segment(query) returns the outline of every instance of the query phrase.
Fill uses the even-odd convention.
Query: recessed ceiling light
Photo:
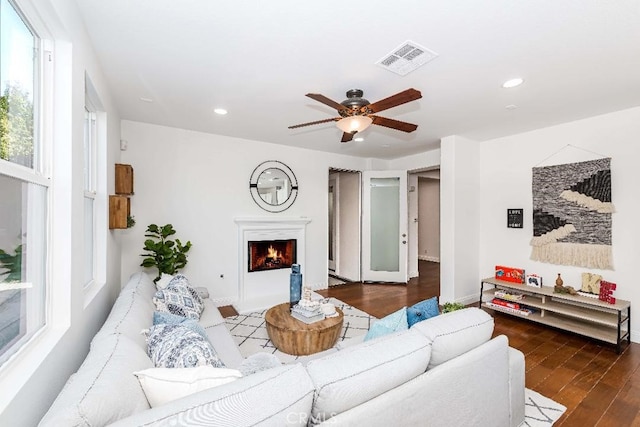
[[[214,111],[216,114],[221,115],[225,115],[229,112],[225,109],[221,108],[215,108]]]
[[[388,144],[383,144],[382,147],[387,148],[391,146]]]
[[[521,78],[513,78],[515,79],[511,79],[503,83],[502,87],[505,88],[512,88],[520,85],[525,81]]]
[[[356,137],[355,139],[354,137],[354,142],[360,142],[364,141],[364,138],[362,137]]]
[[[140,97],[139,99],[144,102],[151,103],[153,102],[153,99],[144,97]]]
[[[505,105],[505,109],[510,110],[514,110],[518,108],[517,105],[511,104],[506,106]]]

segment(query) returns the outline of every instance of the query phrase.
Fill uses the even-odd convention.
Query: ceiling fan
[[[364,92],[359,89],[353,89],[346,92],[347,99],[338,103],[320,94],[309,93],[305,96],[336,109],[341,117],[337,117],[290,126],[287,128],[291,129],[335,121],[338,128],[343,131],[341,142],[351,141],[356,133],[365,129],[371,124],[382,126],[406,132],[412,132],[417,129],[417,125],[374,115],[378,112],[422,98],[420,91],[411,88],[376,102],[372,103],[362,97]]]

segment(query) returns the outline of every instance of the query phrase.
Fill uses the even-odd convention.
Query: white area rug
[[[267,352],[275,354],[284,364],[297,359],[298,357],[284,353],[276,349],[268,336],[264,320],[265,310],[264,311],[229,317],[225,319],[226,325],[233,337],[240,350],[241,354],[245,357],[258,352]],[[376,318],[335,298],[328,298],[327,300],[323,300],[331,303],[342,310],[344,314],[343,327],[340,335],[338,341],[362,335],[367,332],[372,322]],[[319,294],[315,294],[314,299],[323,299]]]
[[[238,346],[243,357],[259,352],[268,352],[274,354],[284,363],[288,363],[297,359],[298,357],[284,353],[276,349],[270,340],[267,333],[264,318],[266,310],[262,311],[225,318],[226,325]],[[530,389],[525,389],[525,420],[520,427],[529,427],[550,426],[565,412],[566,408],[554,401]],[[327,300],[342,310],[344,314],[344,321],[339,341],[365,334],[368,330],[371,324],[376,318],[335,298],[331,298]],[[314,298],[321,298],[317,293]]]
[[[521,425],[521,427],[525,427],[550,426],[566,411],[566,407],[530,389],[525,389],[525,420]]]

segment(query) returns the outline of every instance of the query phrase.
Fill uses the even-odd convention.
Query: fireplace
[[[297,261],[296,239],[289,239],[285,240],[270,240],[248,241],[248,272],[254,272],[268,270],[274,270],[288,268]]]
[[[238,227],[238,283],[238,299],[232,304],[237,312],[241,314],[264,310],[289,300],[290,267],[293,263],[300,264],[304,271],[307,266],[305,262],[306,237],[306,226],[312,220],[302,217],[280,216],[272,217],[241,217],[233,219]],[[282,257],[292,257],[284,262],[280,260],[279,268],[269,268],[258,271],[251,271],[252,257],[256,262],[259,257],[257,252],[252,256],[250,242],[257,243],[266,242],[266,251],[271,245],[276,250],[283,252]],[[291,241],[289,249],[279,247],[281,243]],[[273,261],[271,267],[277,266]]]

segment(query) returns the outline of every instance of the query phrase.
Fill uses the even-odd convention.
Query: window
[[[40,94],[41,40],[24,18],[12,1],[0,0],[0,195],[0,295],[0,366],[32,336],[45,325],[45,312],[47,241],[47,212],[50,182],[45,173],[43,144],[39,132]]]
[[[96,249],[95,245],[96,241],[96,217],[95,213],[96,189],[96,141],[97,137],[96,126],[96,114],[90,102],[85,102],[84,139],[84,249],[83,278],[85,288],[93,283],[95,279],[96,261]]]
[[[88,73],[85,73],[84,131],[83,162],[84,169],[83,183],[83,233],[84,237],[83,264],[84,303],[85,309],[106,282],[106,247],[108,216],[106,173],[107,115],[97,91],[94,86]]]

